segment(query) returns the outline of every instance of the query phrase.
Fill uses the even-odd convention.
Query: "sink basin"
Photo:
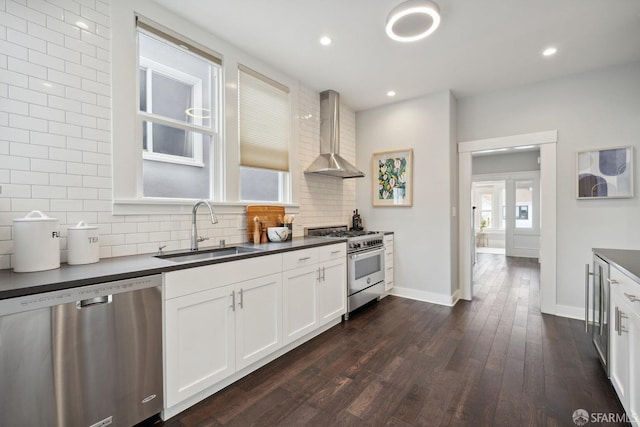
[[[156,255],[157,258],[165,259],[169,261],[176,262],[199,261],[240,255],[249,253],[260,252],[261,249],[249,247],[237,246],[233,247],[227,247],[196,251],[189,251],[163,255]]]

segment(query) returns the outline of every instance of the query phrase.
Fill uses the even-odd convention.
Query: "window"
[[[244,66],[239,66],[239,123],[240,157],[240,199],[244,201],[252,201],[289,202],[289,150],[290,128],[290,112],[289,89],[285,86]]]
[[[165,32],[138,19],[138,44],[139,106],[138,111],[140,147],[143,151],[143,197],[212,199],[213,177],[217,158],[215,146],[219,133],[220,99],[220,59],[187,41]]]

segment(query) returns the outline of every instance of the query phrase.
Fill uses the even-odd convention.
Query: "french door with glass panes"
[[[538,171],[510,173],[506,181],[506,197],[503,213],[506,224],[506,256],[539,258],[540,242],[540,175]]]

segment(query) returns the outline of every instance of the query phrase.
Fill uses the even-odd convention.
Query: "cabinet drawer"
[[[318,247],[319,261],[321,262],[330,260],[335,259],[346,259],[346,243],[342,243],[340,244],[332,245],[328,246],[324,246]]]
[[[299,268],[317,263],[319,261],[318,254],[318,248],[308,248],[310,249],[305,249],[283,253],[283,257],[282,266],[284,271]]]
[[[632,301],[636,299],[640,300],[640,284],[636,282],[611,265],[610,271],[610,275],[612,291],[615,289],[619,290],[621,296],[630,308],[635,314],[640,316],[640,301]]]
[[[393,235],[384,235],[383,239],[385,247],[386,246],[391,245],[391,246],[393,245],[394,237]]]
[[[164,300],[216,288],[243,281],[280,272],[282,264],[282,254],[274,254],[242,260],[231,261],[180,270],[164,273]]]

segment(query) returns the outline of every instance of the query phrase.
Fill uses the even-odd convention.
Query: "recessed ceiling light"
[[[408,0],[393,8],[387,18],[385,31],[391,39],[402,42],[413,42],[425,38],[434,32],[439,26],[441,19],[438,6],[430,0]]]
[[[396,94],[396,92],[392,90],[390,91],[388,91],[387,94],[388,97],[394,97]]]
[[[549,56],[553,55],[557,52],[557,48],[553,47],[548,47],[541,53],[545,56]]]
[[[320,41],[320,44],[324,45],[322,46],[327,46],[331,44],[332,43],[332,39],[330,37],[326,36],[322,36],[319,41]]]
[[[89,28],[89,27],[86,23],[81,21],[78,21],[74,24],[80,28],[85,29],[85,30]]]

